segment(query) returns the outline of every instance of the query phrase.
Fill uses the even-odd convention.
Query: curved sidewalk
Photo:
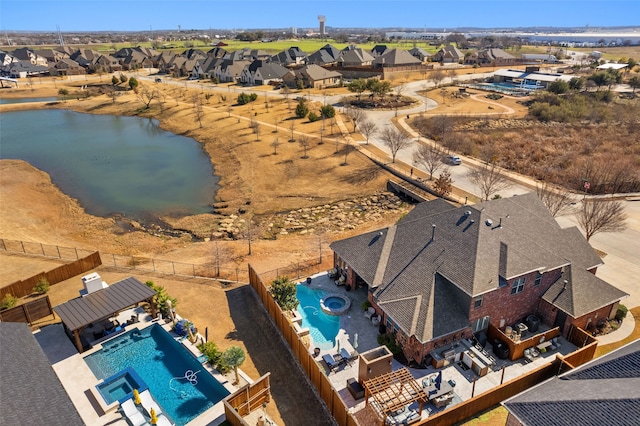
[[[623,321],[620,327],[615,331],[605,335],[596,337],[599,346],[608,344],[620,341],[624,339],[630,335],[634,331],[635,325],[635,319],[631,311],[628,311],[626,316]]]

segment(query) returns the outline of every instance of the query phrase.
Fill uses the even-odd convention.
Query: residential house
[[[118,59],[110,55],[101,55],[93,60],[91,64],[90,69],[95,72],[101,72],[110,73],[120,71],[122,71],[123,68]]]
[[[78,412],[51,365],[49,360],[26,323],[0,322],[0,370],[2,374],[2,385],[4,389],[0,394],[0,405],[2,409],[2,424],[11,425],[31,424],[68,425],[79,425],[84,424]],[[40,336],[47,330],[42,330]],[[52,325],[45,328],[58,326]],[[60,342],[62,347],[65,342]]]
[[[224,59],[222,63],[214,70],[215,77],[217,77],[219,82],[239,82],[243,71],[251,62],[249,61],[237,60],[239,61],[232,61]]]
[[[417,66],[422,64],[422,61],[417,58],[413,56],[405,50],[400,49],[396,49],[388,50],[383,54],[375,58],[373,62],[373,66],[379,68],[391,67],[406,66]]]
[[[36,55],[44,57],[47,60],[48,64],[53,64],[62,59],[71,57],[69,56],[71,55],[65,52],[54,49],[39,49],[33,51]]]
[[[37,76],[41,76],[47,74],[49,70],[47,66],[39,65],[35,65],[30,62],[26,61],[16,61],[11,63],[3,68],[3,74],[7,75],[11,78],[23,78]]]
[[[78,49],[71,54],[70,59],[76,62],[81,66],[88,70],[92,67],[92,64],[103,54],[97,51],[89,49]]]
[[[383,55],[384,54],[389,51],[389,50],[386,45],[375,45],[371,50],[370,52],[373,57],[376,58]]]
[[[124,69],[129,70],[134,70],[142,68],[149,68],[153,67],[153,62],[152,58],[139,51],[133,48],[128,55],[124,57],[118,58],[120,63]]]
[[[224,59],[234,60],[246,60],[250,61],[257,60],[261,60],[265,61],[269,59],[271,55],[264,50],[244,48],[242,49],[227,53],[224,57]]]
[[[292,47],[271,57],[270,60],[271,62],[279,64],[286,67],[292,66],[301,65],[306,63],[307,57],[306,53],[297,47]]]
[[[432,60],[436,62],[449,63],[458,63],[464,60],[464,55],[456,46],[450,45],[446,45],[438,51],[433,57]]]
[[[49,71],[50,75],[55,76],[80,75],[86,74],[86,69],[76,62],[68,58],[64,58],[59,60],[49,67]]]
[[[158,69],[162,73],[169,73],[173,62],[178,55],[174,53],[169,51],[163,52],[153,59],[153,66]]]
[[[206,52],[206,55],[209,57],[219,58],[223,58],[228,52],[223,48],[218,46],[215,47]]]
[[[208,56],[207,55],[206,53],[199,49],[195,49],[191,48],[181,53],[181,57],[182,55],[188,59],[204,59]]]
[[[522,54],[522,61],[526,63],[557,63],[558,59],[554,55],[550,54]]]
[[[342,76],[339,72],[331,71],[314,64],[310,64],[294,71],[289,72],[283,77],[283,81],[290,87],[293,88],[298,87],[298,81],[300,81],[302,86],[306,88],[319,88],[334,87],[340,84]]]
[[[615,316],[619,300],[628,295],[597,277],[595,273],[602,261],[577,228],[561,228],[545,206],[533,193],[458,207],[440,199],[419,204],[396,225],[332,243],[336,267],[346,275],[346,286],[367,286],[369,299],[387,331],[394,334],[407,359],[422,363],[428,361],[431,351],[460,339],[479,335],[492,326],[502,329],[507,325],[514,325],[532,314],[551,327],[559,327],[560,334],[567,336],[574,327],[585,328],[599,319]]]
[[[340,50],[329,44],[327,44],[321,48],[317,51],[308,56],[307,61],[308,64],[325,65],[332,65],[337,63],[338,58],[340,54]]]
[[[12,55],[6,52],[2,51],[0,51],[0,68],[8,66],[10,63],[14,62],[18,62],[18,59],[17,59]]]
[[[432,55],[425,50],[419,47],[415,47],[408,51],[408,53],[417,58],[423,63],[428,61],[428,60]]]
[[[201,59],[197,60],[195,65],[191,73],[192,77],[200,79],[210,79],[215,77],[215,69],[225,61],[221,58],[212,57],[208,57],[205,59]]]
[[[503,50],[498,48],[492,48],[471,52],[465,57],[464,62],[466,64],[476,64],[480,65],[485,64],[493,64],[497,65],[508,64],[512,64],[516,62],[517,58]]]
[[[360,48],[359,48],[352,45],[342,50],[338,59],[338,64],[343,67],[352,67],[371,66],[373,61],[375,58],[369,53]]]
[[[270,63],[260,60],[256,60],[245,66],[240,77],[240,81],[245,84],[252,85],[266,85],[272,82],[282,82],[284,76],[290,71],[277,63]]]
[[[42,56],[37,54],[31,48],[23,48],[17,49],[12,52],[13,57],[20,61],[27,62],[33,65],[44,66],[48,66],[48,62],[46,58]]]
[[[506,426],[528,426],[572,424],[589,425],[640,425],[640,339],[635,341],[560,375],[552,378],[501,403],[508,411]]]
[[[193,77],[192,73],[196,65],[199,60],[202,60],[202,58],[198,58],[200,59],[186,59],[178,69],[178,73],[177,76],[180,77],[187,77],[185,76]]]

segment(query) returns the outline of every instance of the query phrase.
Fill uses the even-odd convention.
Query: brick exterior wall
[[[469,312],[469,318],[471,323],[478,319],[488,316],[491,324],[499,329],[502,318],[505,325],[512,325],[518,322],[530,314],[536,314],[542,296],[548,289],[560,276],[560,268],[543,274],[540,284],[534,288],[534,284],[538,273],[534,272],[525,275],[525,281],[523,291],[517,294],[511,294],[512,285],[515,279],[509,280],[506,286],[497,289],[483,295],[482,306],[478,308],[474,308],[475,297],[472,301]]]
[[[601,319],[609,319],[613,317],[617,311],[618,303],[613,303],[615,304],[608,305],[586,315],[576,318],[571,321],[571,324],[582,329],[591,332],[590,327],[595,327]],[[571,317],[566,318],[568,321],[572,319]]]

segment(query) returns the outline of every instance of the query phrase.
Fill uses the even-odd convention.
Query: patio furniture
[[[129,399],[120,404],[120,408],[129,422],[134,426],[140,426],[146,424],[147,422],[143,415],[139,412],[134,403],[132,399]]]
[[[375,313],[375,308],[371,307],[369,307],[365,313],[365,317],[371,319],[372,317]]]
[[[359,382],[357,382],[354,378],[350,378],[348,379],[347,380],[347,389],[356,401],[357,400],[364,398],[365,392],[365,390]]]
[[[139,394],[141,400],[141,404],[150,417],[152,407],[155,412],[156,416],[160,417],[163,413],[156,402],[152,397],[149,391],[145,390]]]
[[[533,357],[531,354],[531,350],[532,349],[528,348],[524,350],[524,357],[526,362],[533,362]]]
[[[322,356],[323,361],[326,363],[330,371],[332,371],[340,366],[340,362],[335,360],[330,354],[326,354]]]
[[[351,363],[350,363],[352,358],[350,353],[344,348],[341,348],[340,353],[341,359],[342,357],[341,361],[349,365],[351,365]]]
[[[378,326],[380,324],[381,320],[381,316],[380,315],[376,315],[371,318],[372,323],[374,326]]]
[[[343,274],[339,279],[334,282],[336,286],[341,286],[345,285],[346,282],[346,278]]]

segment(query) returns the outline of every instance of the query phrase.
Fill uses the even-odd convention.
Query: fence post
[[[155,262],[154,258],[150,259],[152,260],[152,265],[154,273],[155,271]]]
[[[239,281],[239,270],[237,266],[236,268],[236,283],[240,282]]]
[[[22,248],[22,252],[25,253],[26,253],[25,250],[24,245],[22,241],[20,241],[21,246]]]
[[[172,266],[173,273],[175,276],[175,265],[173,261],[171,262]]]
[[[58,258],[61,258],[60,249],[59,251],[59,246],[56,245],[57,252],[58,254]]]
[[[79,257],[78,256],[78,253],[77,248],[74,248],[76,256],[76,261]]]
[[[115,256],[113,253],[112,256],[114,267],[117,267],[116,258],[115,260]]]
[[[45,256],[44,248],[42,243],[40,243],[42,255]]]

